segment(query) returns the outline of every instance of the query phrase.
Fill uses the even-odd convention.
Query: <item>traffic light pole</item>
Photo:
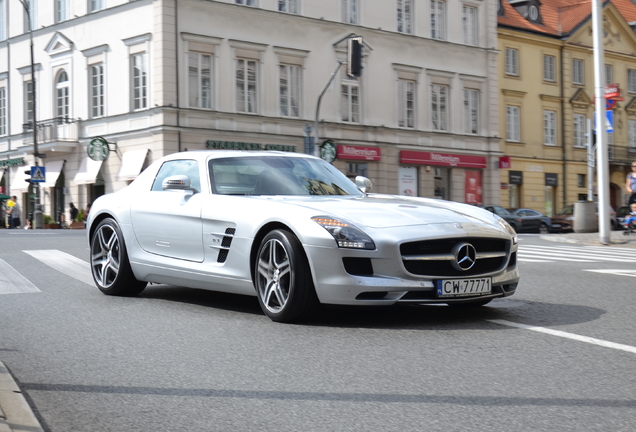
[[[19,0],[26,12],[29,25],[30,48],[31,70],[32,95],[33,105],[33,111],[32,115],[33,119],[33,138],[34,160],[35,166],[39,166],[39,160],[40,156],[38,148],[37,137],[37,116],[36,118],[37,109],[35,68],[34,57],[33,28],[33,24],[29,8],[25,0]],[[41,208],[40,185],[32,183],[35,190],[35,203],[33,227],[35,229],[40,229],[44,227],[43,213]]]
[[[315,117],[314,128],[314,136],[313,155],[320,157],[319,144],[319,116],[321,101],[324,94],[333,81],[338,71],[342,65],[342,61],[338,61],[336,68],[334,69],[319,96],[317,102]]]

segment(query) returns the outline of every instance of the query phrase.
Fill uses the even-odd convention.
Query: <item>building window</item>
[[[577,174],[577,183],[578,187],[586,187],[586,175],[584,174]]]
[[[209,54],[203,54],[191,52],[188,55],[188,101],[189,107],[198,108],[211,109],[212,105],[212,56]]]
[[[258,109],[257,90],[257,62],[254,60],[237,59],[236,82],[236,87],[237,111],[247,113],[257,113]]]
[[[91,115],[92,118],[102,117],[104,114],[104,108],[105,104],[104,97],[104,67],[103,63],[100,63],[89,66],[90,73]]]
[[[280,76],[279,80],[280,86],[280,111],[282,116],[289,117],[300,117],[301,76],[301,70],[300,66],[288,65],[280,65],[279,70]]]
[[[354,181],[355,181],[355,177],[360,176],[369,177],[368,172],[368,163],[347,163],[347,177]]]
[[[574,84],[583,85],[584,83],[584,61],[579,59],[573,59],[573,73],[572,80]]]
[[[555,71],[555,57],[550,55],[544,55],[544,63],[543,74],[544,80],[554,82],[556,74]]]
[[[104,0],[90,0],[90,12],[96,12],[94,11],[102,10],[104,7]]]
[[[448,86],[433,84],[431,87],[431,106],[432,126],[434,130],[443,131],[448,131],[448,96],[449,90]]]
[[[256,0],[236,0],[236,4],[239,4],[249,6],[256,6]]]
[[[343,80],[341,87],[341,118],[343,122],[360,123],[360,87],[358,81],[350,80]]]
[[[7,134],[7,113],[6,106],[7,108],[6,99],[6,87],[0,87],[0,136],[3,136]]]
[[[445,40],[445,15],[446,5],[445,1],[435,0],[431,0],[431,37],[434,39]]]
[[[24,82],[24,95],[25,117],[25,123],[28,123],[33,128],[34,113],[33,88],[33,81],[29,80]]]
[[[574,114],[574,123],[573,127],[574,131],[574,147],[586,147],[585,132],[585,127],[586,119],[585,115],[581,114]]]
[[[0,0],[0,40],[5,40],[6,38],[6,4],[7,4],[6,0]]]
[[[470,134],[479,134],[479,118],[478,114],[479,110],[479,91],[471,89],[464,89],[464,132]]]
[[[477,13],[478,11],[476,7],[474,7],[463,5],[462,19],[463,31],[464,44],[474,46],[478,45],[478,17]]]
[[[55,14],[56,22],[60,22],[68,20],[68,0],[55,0]]]
[[[342,22],[350,24],[358,24],[358,0],[341,0],[342,10]]]
[[[608,85],[613,83],[613,69],[612,65],[605,64],[605,85]]]
[[[58,75],[56,83],[56,117],[61,118],[69,118],[69,81],[67,73],[63,69]]]
[[[628,69],[628,92],[631,93],[636,93],[636,70],[632,69]]]
[[[518,50],[511,48],[506,48],[505,67],[505,73],[508,75],[519,76],[519,63]]]
[[[398,105],[399,109],[398,116],[398,123],[399,127],[411,128],[415,128],[415,82],[409,80],[399,79],[398,84]]]
[[[520,142],[520,108],[517,106],[506,106],[506,140],[513,142]]]
[[[629,120],[628,123],[628,140],[629,152],[631,153],[636,152],[636,120]],[[610,135],[614,135],[612,134],[607,134]]]
[[[27,6],[29,12],[28,13],[22,8],[24,12],[24,32],[26,33],[30,31],[31,29],[35,29],[37,27],[36,12],[37,14],[35,0],[24,0]],[[29,18],[30,17],[31,21],[29,24]]]
[[[278,10],[282,12],[285,12],[294,14],[298,14],[299,12],[298,1],[300,0],[279,0],[278,3]]]
[[[549,145],[553,146],[556,145],[556,111],[544,110],[544,141],[545,145]]]
[[[413,31],[412,27],[413,23],[413,0],[397,0],[397,30],[398,32],[411,34]]]
[[[137,110],[146,109],[148,106],[148,88],[147,65],[147,56],[145,52],[132,55],[132,99],[133,110]]]

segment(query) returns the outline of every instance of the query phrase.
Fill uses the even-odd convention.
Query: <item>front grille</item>
[[[400,246],[403,263],[407,271],[416,275],[440,277],[463,277],[491,273],[503,269],[508,260],[508,252],[510,248],[510,241],[502,239],[480,238],[461,238],[429,240],[405,243]],[[457,244],[465,242],[473,245],[477,254],[477,258],[473,267],[466,271],[454,269],[453,264],[455,258],[451,251]],[[431,256],[429,260],[427,256]]]

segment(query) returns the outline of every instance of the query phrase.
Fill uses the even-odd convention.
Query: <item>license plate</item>
[[[438,297],[458,297],[489,294],[492,290],[491,285],[491,278],[473,278],[469,279],[457,279],[437,280],[436,283]]]

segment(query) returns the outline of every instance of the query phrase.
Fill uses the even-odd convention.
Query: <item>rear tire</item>
[[[542,234],[548,234],[549,232],[549,230],[546,224],[542,222],[539,228],[539,233]]]
[[[120,296],[133,296],[139,294],[145,289],[147,282],[137,280],[132,271],[128,257],[124,239],[119,226],[113,218],[106,218],[99,223],[91,239],[90,246],[90,261],[92,276],[97,286],[104,294]]]
[[[265,314],[272,320],[278,322],[293,322],[310,317],[318,304],[316,293],[308,262],[304,251],[298,239],[291,232],[281,229],[272,231],[264,237],[258,250],[254,266],[254,282],[260,306]]]

